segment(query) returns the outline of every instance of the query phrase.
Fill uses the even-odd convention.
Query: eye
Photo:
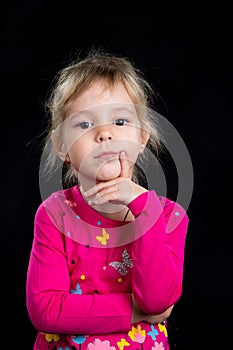
[[[85,121],[86,122],[83,122],[79,123],[75,126],[80,128],[83,129],[88,129],[92,127],[93,125],[93,123]]]
[[[124,118],[118,118],[120,119],[116,119],[113,123],[118,126],[123,126],[127,124],[128,120]]]

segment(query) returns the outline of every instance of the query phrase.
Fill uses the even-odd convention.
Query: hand
[[[131,322],[132,324],[138,322],[143,321],[145,322],[154,324],[155,323],[160,323],[166,320],[170,315],[174,306],[175,305],[170,306],[167,310],[160,314],[156,315],[149,315],[144,312],[138,305],[135,300],[133,294],[132,297],[132,301],[133,305],[132,318]]]
[[[114,204],[122,204],[127,206],[130,202],[141,194],[147,191],[146,189],[140,186],[132,181],[132,175],[134,163],[128,159],[126,157],[124,152],[121,152],[119,157],[121,168],[120,176],[114,179],[99,183],[93,187],[87,190],[83,195],[87,198],[91,198],[87,201],[89,205],[100,205],[105,203],[110,202]]]

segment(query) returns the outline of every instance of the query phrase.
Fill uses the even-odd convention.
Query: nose
[[[111,127],[109,126],[104,126],[100,128],[99,128],[96,135],[96,141],[99,143],[106,141],[112,140],[113,138],[113,134],[111,130]]]

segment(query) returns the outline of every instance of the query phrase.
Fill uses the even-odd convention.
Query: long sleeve
[[[184,209],[178,204],[169,200],[162,206],[161,201],[154,191],[150,191],[143,194],[130,203],[129,207],[139,222],[138,229],[140,232],[140,222],[149,222],[148,227],[133,243],[132,250],[132,257],[134,262],[134,266],[132,274],[132,288],[136,302],[147,314],[158,314],[164,311],[178,300],[182,292],[182,286],[185,242],[189,219]]]
[[[92,334],[118,332],[129,331],[132,310],[131,293],[101,294],[74,294],[70,293],[70,278],[66,254],[64,248],[64,237],[52,221],[42,204],[37,211],[35,218],[35,222],[34,237],[27,274],[26,289],[26,302],[30,319],[37,330],[50,333],[71,334]]]

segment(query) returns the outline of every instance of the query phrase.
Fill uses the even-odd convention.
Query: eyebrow
[[[91,111],[92,107],[91,109],[86,109],[82,110],[79,112],[73,114],[68,117],[70,119],[77,117],[96,117],[96,110],[92,110]],[[121,113],[127,113],[134,114],[135,112],[136,111],[131,108],[123,107],[114,107],[109,111],[107,112]],[[97,106],[96,108],[98,108]],[[94,109],[94,106],[93,108]]]
[[[135,112],[132,108],[122,107],[115,107],[117,108],[113,108],[112,111],[115,112],[125,112],[134,113]]]

